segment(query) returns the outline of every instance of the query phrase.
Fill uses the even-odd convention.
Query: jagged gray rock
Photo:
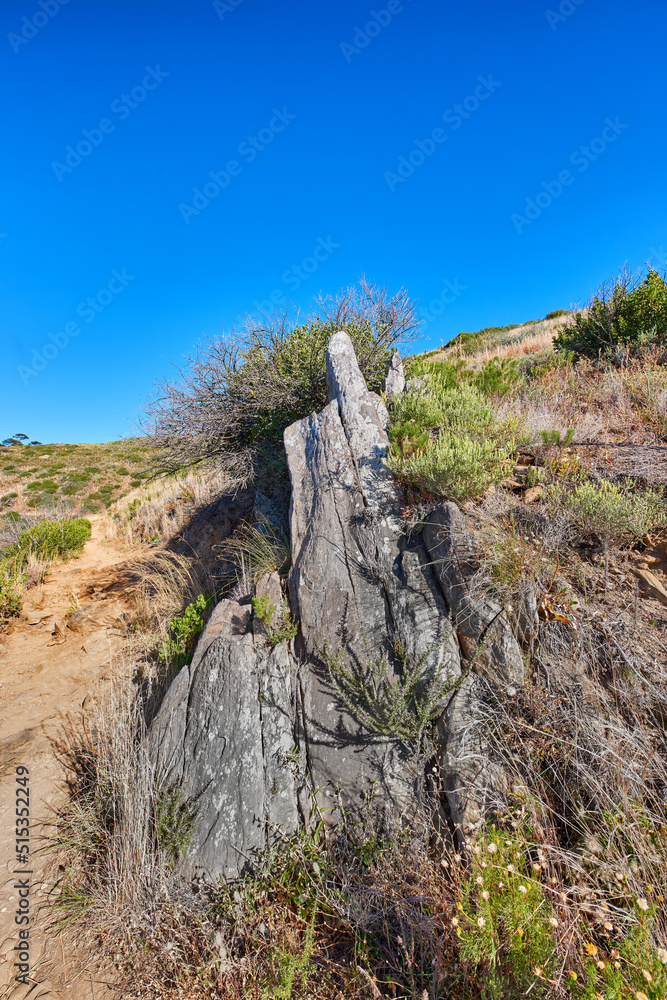
[[[183,669],[174,681],[151,728],[150,743],[162,788],[179,788],[185,801],[198,812],[194,832],[183,866],[184,875],[233,878],[253,859],[253,853],[267,848],[279,831],[290,835],[309,815],[300,814],[300,804],[309,809],[304,780],[305,754],[298,730],[298,685],[294,661],[285,642],[272,649],[265,639],[249,632],[250,606],[226,599],[218,604],[201,638],[191,666]]]
[[[389,734],[366,728],[333,683],[327,665],[334,652],[353,670],[362,671],[367,661],[383,662],[396,681],[404,659],[423,668],[423,690],[438,691],[440,761],[444,792],[453,823],[466,834],[479,820],[503,782],[485,757],[481,678],[462,675],[461,648],[467,657],[496,611],[492,601],[473,600],[466,585],[476,566],[464,517],[453,504],[445,504],[431,519],[424,532],[426,547],[403,533],[398,488],[384,461],[387,453],[386,409],[364,383],[349,336],[340,332],[331,338],[327,352],[328,406],[288,427],[284,435],[291,486],[290,522],[292,561],[287,586],[292,613],[300,621],[296,642],[271,645],[271,628],[251,618],[250,598],[220,601],[201,636],[192,663],[174,679],[148,736],[163,788],[179,787],[185,800],[198,810],[194,833],[184,864],[185,874],[233,878],[281,832],[288,834],[319,816],[334,824],[342,808],[353,811],[372,801],[386,827],[408,820],[418,806],[424,766],[415,748]],[[505,685],[518,679],[523,664],[517,644],[500,619],[491,632],[489,648],[474,665]],[[283,599],[280,579],[274,573],[258,583],[257,596],[268,596],[278,620]]]
[[[388,400],[404,392],[406,385],[403,364],[399,354],[395,352],[392,357],[390,367],[385,380],[385,394]]]
[[[284,434],[292,491],[291,507],[292,567],[288,583],[293,611],[300,621],[302,650],[311,666],[304,690],[305,723],[312,780],[322,806],[339,797],[345,806],[358,805],[376,782],[389,809],[406,809],[414,800],[416,773],[406,747],[364,730],[333,688],[325,666],[324,646],[342,652],[347,663],[361,670],[370,657],[377,661],[384,653],[398,670],[393,644],[404,643],[409,663],[423,660],[428,677],[436,682],[449,675],[452,686],[460,674],[459,651],[442,595],[421,547],[410,549],[401,533],[400,503],[395,481],[384,463],[389,443],[358,366],[351,341],[344,332],[332,336],[327,354],[328,385],[331,401],[322,412],[290,425]]]
[[[523,657],[501,604],[471,589],[471,583],[479,567],[478,551],[475,539],[474,527],[454,503],[448,502],[437,508],[429,518],[423,530],[424,541],[452,615],[466,666],[470,672],[450,702],[437,727],[442,783],[452,820],[459,833],[468,836],[479,824],[489,810],[499,805],[507,788],[507,779],[501,768],[493,760],[493,753],[488,739],[489,689],[498,695],[512,697],[523,682]]]
[[[436,727],[442,790],[448,805],[448,812],[458,838],[468,837],[476,830],[489,811],[502,805],[509,785],[507,776],[494,760],[488,737],[488,728],[492,720],[492,708],[486,695],[485,680],[470,672],[447,707]]]
[[[423,530],[424,542],[440,581],[447,604],[451,611],[464,654],[468,659],[476,652],[475,669],[488,675],[493,682],[503,680],[510,684],[523,684],[523,656],[501,605],[489,597],[471,592],[471,582],[479,567],[474,528],[454,503],[448,502],[437,508],[429,518]],[[480,650],[476,650],[480,639],[487,628],[486,645]]]

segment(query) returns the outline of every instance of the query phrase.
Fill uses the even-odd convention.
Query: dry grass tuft
[[[160,541],[172,539],[179,533],[192,515],[225,495],[233,495],[248,484],[247,475],[232,476],[228,473],[211,468],[197,473],[191,472],[184,476],[157,480],[145,488],[131,493],[111,508],[112,524],[114,532],[123,536],[129,541],[138,540],[154,544]]]

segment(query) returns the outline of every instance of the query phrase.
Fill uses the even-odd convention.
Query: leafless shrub
[[[233,475],[248,475],[253,462],[253,443],[261,434],[278,435],[289,422],[323,407],[327,403],[325,355],[328,338],[339,329],[345,329],[352,338],[362,372],[371,388],[378,388],[385,374],[389,350],[407,341],[418,327],[413,305],[404,289],[393,296],[363,279],[358,287],[349,288],[335,297],[318,297],[310,314],[291,317],[287,311],[259,320],[248,316],[241,329],[210,340],[190,357],[178,381],[160,383],[147,409],[146,428],[161,451],[160,469],[173,471],[213,458]]]

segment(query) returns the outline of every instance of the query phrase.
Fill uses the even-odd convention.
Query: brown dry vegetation
[[[463,345],[455,342],[453,346],[444,348],[439,352],[429,352],[429,360],[434,361],[454,357],[465,357],[472,365],[496,357],[501,360],[505,358],[519,358],[534,354],[539,354],[551,348],[554,338],[568,318],[569,314],[553,319],[546,319],[506,329],[500,334],[486,338],[487,343],[470,353],[466,351]]]

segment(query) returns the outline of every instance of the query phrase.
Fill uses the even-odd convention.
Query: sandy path
[[[43,1000],[65,997],[71,1000],[101,1000],[112,995],[103,982],[104,975],[85,968],[90,958],[49,930],[44,876],[47,860],[40,848],[39,822],[49,819],[64,794],[63,773],[54,754],[53,742],[69,724],[80,730],[83,699],[110,676],[110,655],[124,636],[123,616],[128,610],[136,580],[130,567],[147,554],[146,549],[105,538],[104,520],[92,519],[92,536],[80,557],[54,567],[43,584],[27,591],[22,617],[7,634],[0,636],[0,869],[0,998]],[[29,768],[31,838],[29,874],[17,876],[15,821],[18,765]],[[19,928],[14,919],[27,878],[29,883],[30,923],[29,928],[30,986],[15,983]]]

